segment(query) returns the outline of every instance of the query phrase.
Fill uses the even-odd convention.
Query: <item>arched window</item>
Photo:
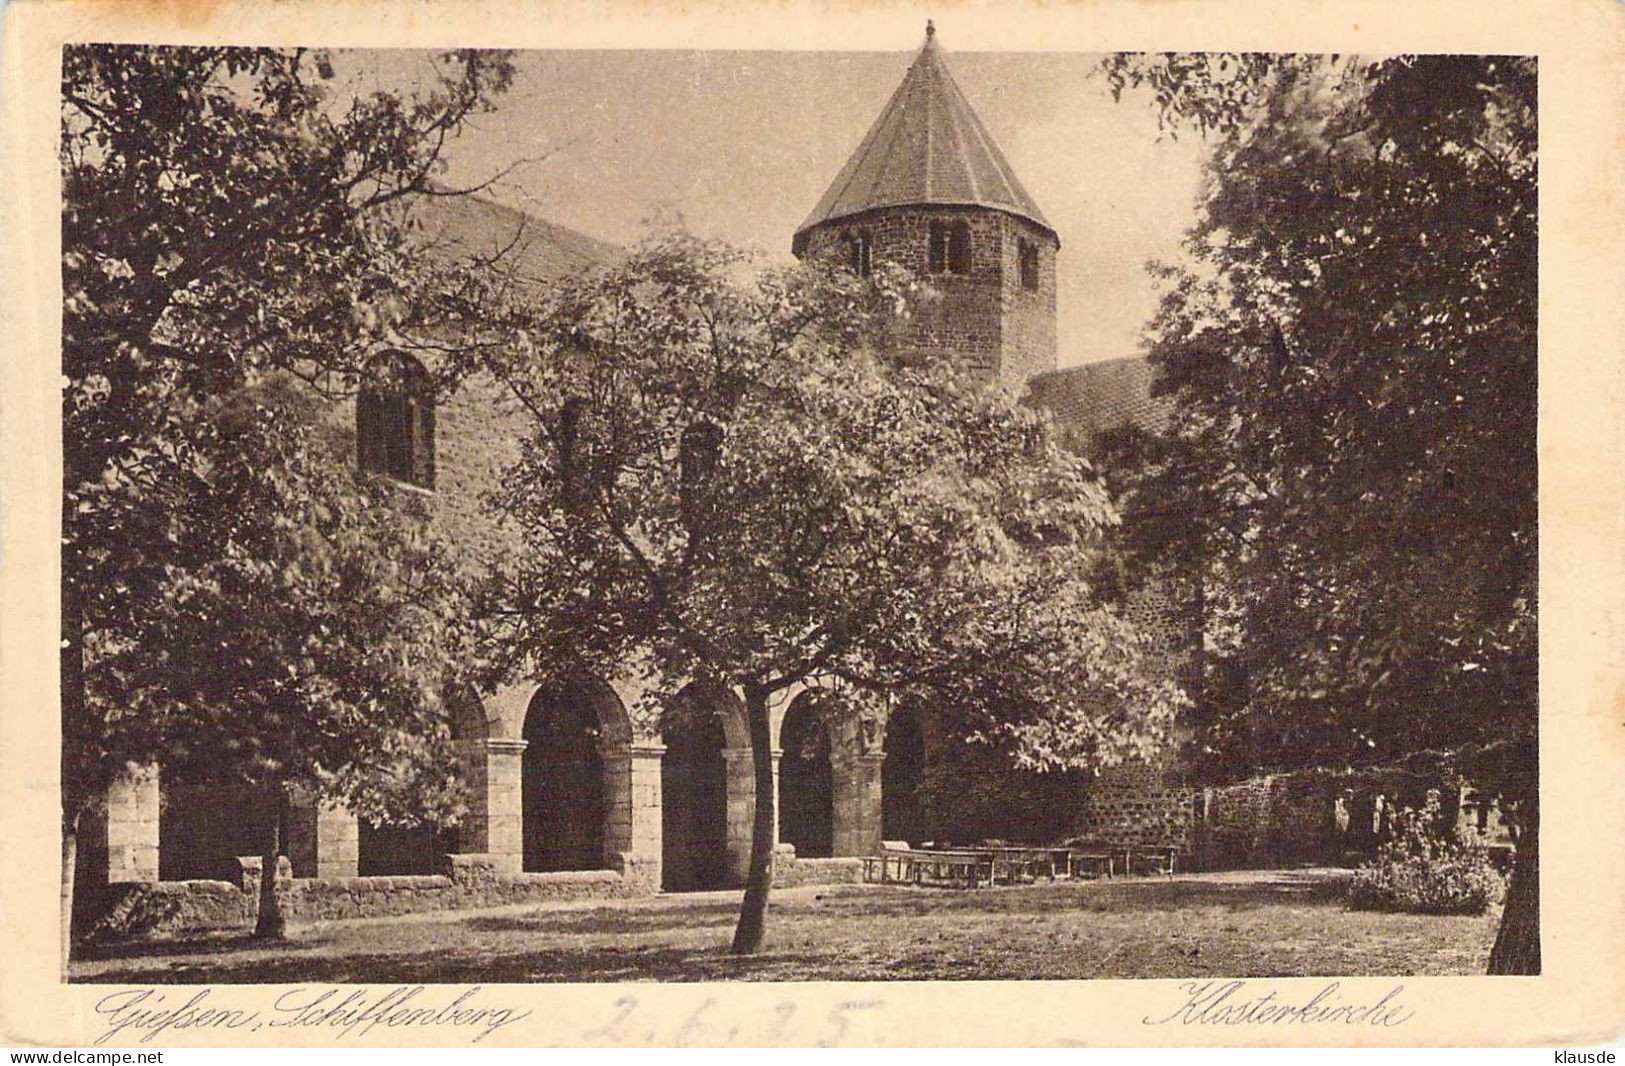
[[[971,237],[969,223],[963,220],[934,220],[929,225],[929,270],[934,273],[970,274],[971,270]]]
[[[1033,242],[1021,239],[1018,243],[1019,257],[1019,275],[1022,288],[1031,291],[1038,290],[1040,281],[1038,245]]]
[[[434,403],[428,375],[419,361],[401,353],[387,353],[370,362],[357,402],[357,431],[358,459],[361,469],[428,489],[434,488]]]
[[[848,255],[848,264],[851,271],[861,277],[870,277],[872,270],[873,237],[868,231],[858,231],[847,235],[846,239]]]

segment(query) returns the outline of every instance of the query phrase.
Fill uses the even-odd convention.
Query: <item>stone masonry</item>
[[[1047,231],[1024,219],[993,209],[950,206],[906,206],[879,209],[820,225],[806,233],[802,256],[838,267],[848,262],[849,242],[862,238],[870,241],[874,263],[888,262],[909,270],[922,285],[902,326],[901,346],[906,355],[927,362],[945,361],[974,372],[984,380],[1019,388],[1032,376],[1056,368],[1056,300],[1054,260],[1059,245]],[[970,234],[970,261],[967,273],[931,272],[929,254],[932,223],[967,223]],[[1037,249],[1037,288],[1029,290],[1022,285],[1019,258],[1024,241]]]

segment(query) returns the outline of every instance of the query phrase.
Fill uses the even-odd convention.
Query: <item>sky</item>
[[[895,52],[533,51],[518,54],[516,82],[497,107],[449,147],[446,180],[453,185],[482,182],[517,160],[528,160],[486,194],[602,240],[623,244],[635,241],[659,220],[678,218],[693,233],[759,249],[771,259],[790,260],[790,240],[901,81],[921,42],[900,41]],[[1099,56],[1076,53],[994,53],[956,50],[949,24],[937,36],[954,77],[1063,243],[1057,265],[1059,364],[1064,366],[1135,354],[1158,297],[1144,264],[1177,256],[1180,235],[1192,223],[1205,146],[1199,139],[1161,139],[1148,97],[1128,95],[1115,103],[1096,68]],[[392,82],[424,68],[421,53],[369,54],[361,65],[371,80]]]

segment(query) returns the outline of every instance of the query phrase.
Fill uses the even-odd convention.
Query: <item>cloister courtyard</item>
[[[1482,973],[1500,917],[1498,907],[1481,916],[1430,916],[1349,911],[1343,899],[1349,870],[1310,868],[1083,881],[1061,881],[969,890],[876,885],[808,886],[776,890],[770,912],[768,947],[758,956],[735,958],[726,951],[740,901],[736,891],[691,892],[628,900],[530,905],[374,919],[293,923],[287,942],[261,943],[240,932],[87,946],[70,970],[70,980],[89,983],[401,982],[428,983],[595,981],[1065,979],[1229,976],[1440,975]]]

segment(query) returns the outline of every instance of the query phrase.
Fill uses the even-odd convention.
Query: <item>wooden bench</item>
[[[864,865],[863,878],[866,883],[912,883],[915,879],[913,853],[908,851],[894,851],[888,850],[877,856],[863,856]]]
[[[1011,884],[1046,877],[1053,880],[1063,875],[1071,879],[1110,877],[1148,871],[1172,877],[1176,868],[1177,848],[1170,845],[1121,845],[1046,847],[993,845],[964,848],[915,848],[887,841],[881,854],[863,857],[863,880],[867,883],[896,884],[948,884],[974,888],[1000,883]]]
[[[996,873],[996,861],[991,857],[972,851],[960,851],[912,850],[914,884],[947,882],[973,888],[993,884]]]
[[[1071,877],[1098,876],[1114,877],[1118,875],[1131,876],[1149,872],[1169,876],[1176,874],[1178,850],[1176,845],[1146,844],[1115,842],[1080,842],[1068,846],[1068,872]]]
[[[1107,849],[1067,849],[1068,856],[1067,867],[1068,877],[1075,879],[1084,878],[1113,877],[1116,873],[1116,863],[1114,853]]]
[[[1057,877],[1056,870],[1055,851],[1051,849],[1008,845],[985,845],[966,850],[988,857],[993,863],[995,880],[1000,879],[1000,870],[1004,871],[1002,879],[1009,883],[1014,883],[1019,880],[1035,880],[1042,875],[1053,881]]]
[[[1143,870],[1148,865],[1154,873],[1165,876],[1172,876],[1176,873],[1177,847],[1172,845],[1127,845],[1122,848],[1125,875],[1132,876],[1137,866]]]

